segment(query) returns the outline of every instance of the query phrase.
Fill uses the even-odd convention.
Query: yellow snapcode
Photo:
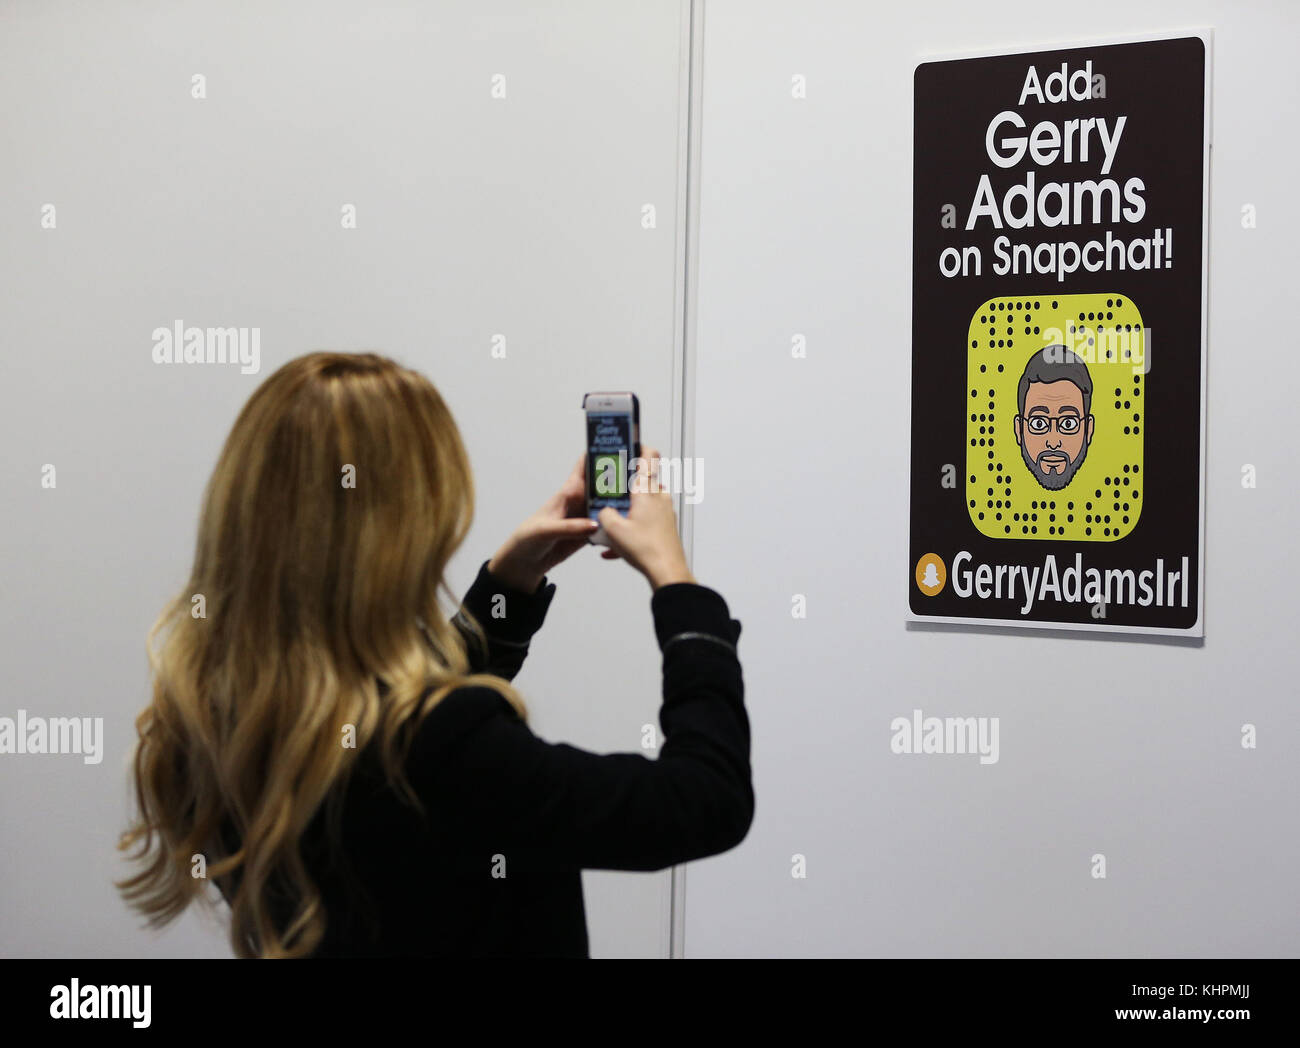
[[[1096,541],[1114,541],[1129,535],[1140,517],[1145,419],[1144,401],[1148,340],[1138,307],[1120,293],[995,298],[982,303],[972,316],[968,333],[966,502],[971,521],[982,534],[994,538]],[[1078,423],[1060,416],[1080,414]]]

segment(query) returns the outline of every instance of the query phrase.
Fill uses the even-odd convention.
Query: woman
[[[235,423],[205,493],[192,576],[149,635],[154,701],[139,717],[134,776],[139,815],[120,843],[145,867],[117,887],[156,926],[170,922],[195,901],[214,902],[203,885],[211,877],[230,906],[232,943],[238,956],[588,955],[580,869],[656,870],[730,849],[745,837],[753,816],[749,730],[735,645],[741,629],[719,594],[694,582],[677,535],[671,497],[652,481],[633,492],[629,515],[601,512],[611,546],[603,556],[625,560],[647,577],[663,664],[662,749],[657,761],[632,753],[600,755],[538,739],[527,726],[527,708],[511,683],[556,591],[546,574],[583,546],[596,525],[585,517],[581,460],[562,488],[484,563],[452,619],[441,610],[445,567],[471,526],[474,482],[450,410],[427,379],[380,356],[315,352],[287,363],[255,391]]]

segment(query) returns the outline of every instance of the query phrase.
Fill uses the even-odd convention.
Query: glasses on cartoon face
[[[1022,417],[1023,424],[1028,432],[1037,435],[1043,435],[1049,433],[1054,423],[1059,434],[1066,435],[1075,435],[1082,429],[1082,417],[1069,414],[1055,417],[1041,414],[1034,414]]]

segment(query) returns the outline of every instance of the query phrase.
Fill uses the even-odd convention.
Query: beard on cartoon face
[[[1036,459],[1032,458],[1024,443],[1020,444],[1023,459],[1027,467],[1041,486],[1048,490],[1056,491],[1065,488],[1069,483],[1086,458],[1088,442],[1084,441],[1077,457],[1072,461],[1063,449],[1047,449],[1041,452]]]

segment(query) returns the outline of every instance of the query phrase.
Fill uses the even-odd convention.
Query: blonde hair
[[[359,755],[374,741],[389,784],[418,809],[419,802],[402,771],[415,725],[456,686],[478,684],[495,688],[526,720],[527,710],[517,692],[501,677],[472,673],[464,639],[440,608],[440,593],[455,601],[442,574],[473,520],[474,488],[467,456],[452,414],[429,380],[379,355],[320,352],[296,358],[277,370],[254,392],[236,420],[205,492],[191,577],[182,593],[169,603],[148,636],[153,702],[138,716],[133,776],[138,815],[118,845],[145,868],[116,887],[154,928],[176,919],[193,901],[214,902],[190,867],[197,853],[206,856],[208,877],[232,877],[230,940],[238,957],[308,956],[323,939],[326,919],[322,898],[302,859],[299,839],[325,802],[334,813]],[[285,926],[279,928],[269,899],[288,885],[294,908]],[[223,824],[233,828],[240,847],[232,852],[223,841]],[[482,628],[467,616],[480,643]]]

